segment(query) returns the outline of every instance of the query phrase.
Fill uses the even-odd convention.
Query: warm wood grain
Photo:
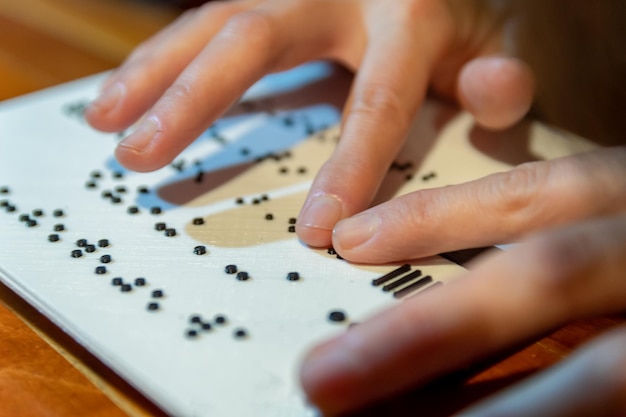
[[[37,90],[117,66],[134,46],[174,18],[178,10],[141,2],[114,0],[0,0],[0,100]],[[4,286],[0,286],[0,377],[0,416],[83,416],[160,415],[159,410],[42,316]],[[478,368],[400,397],[364,412],[360,415],[413,415],[412,410],[420,410],[420,415],[444,416],[475,400],[561,360],[576,346],[600,332],[623,322],[623,317],[584,320],[570,325],[535,343],[530,344],[485,369]]]

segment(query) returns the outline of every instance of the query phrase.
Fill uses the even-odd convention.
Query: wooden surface
[[[116,67],[136,44],[172,20],[180,10],[146,3],[118,0],[0,0],[0,100],[5,99]],[[0,287],[0,416],[135,416],[162,415],[160,411],[47,320],[5,287]],[[559,361],[579,344],[604,330],[623,322],[623,317],[586,320],[570,325],[500,361],[484,370],[447,379],[428,388],[413,392],[368,410],[362,415],[405,415],[415,407],[430,416],[446,415],[472,401]]]

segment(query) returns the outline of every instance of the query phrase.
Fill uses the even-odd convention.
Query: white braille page
[[[96,132],[82,120],[81,108],[96,95],[101,76],[92,77],[0,104],[0,279],[163,409],[176,416],[288,417],[315,415],[306,405],[297,381],[298,362],[306,350],[326,337],[342,332],[375,312],[399,302],[392,294],[429,275],[420,290],[440,282],[439,291],[464,270],[439,256],[411,263],[411,271],[421,270],[421,276],[399,287],[382,289],[407,273],[376,287],[371,282],[401,265],[357,266],[338,258],[332,251],[308,249],[298,241],[292,225],[316,171],[331,153],[338,138],[337,124],[350,80],[325,63],[314,63],[260,80],[234,107],[170,165],[154,173],[133,173],[118,165],[112,153],[121,135]],[[475,130],[470,116],[430,102],[425,105],[406,144],[390,170],[378,201],[416,189],[459,183],[505,169],[523,160],[505,150],[513,143],[526,159],[553,157],[588,148],[587,144],[575,138],[568,138],[532,123],[498,135]],[[228,264],[248,274],[245,281],[225,272]],[[347,319],[339,322],[328,320],[332,311],[343,311]],[[299,280],[287,280],[289,272],[298,272]],[[81,238],[94,247],[78,247]],[[137,285],[136,278],[145,278],[145,285]],[[223,324],[215,320],[221,315],[227,319]],[[107,238],[107,247],[98,243]],[[79,249],[81,257],[71,257]]]

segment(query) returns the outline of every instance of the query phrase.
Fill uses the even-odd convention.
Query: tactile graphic
[[[82,119],[83,106],[95,95],[102,76],[89,78],[0,104],[0,279],[170,414],[181,416],[302,416],[315,414],[305,404],[297,382],[298,361],[306,350],[325,337],[342,332],[375,312],[429,288],[442,287],[463,270],[440,256],[391,266],[350,265],[331,249],[313,250],[299,243],[293,227],[310,182],[337,142],[341,105],[350,81],[325,63],[314,63],[261,80],[225,115],[169,166],[148,175],[127,171],[113,159],[113,151],[122,134],[103,134],[90,129]],[[417,189],[458,183],[510,167],[511,163],[496,150],[497,158],[477,149],[470,117],[428,102],[415,124],[406,145],[392,165],[378,200]],[[554,139],[550,156],[582,146]],[[531,126],[522,130],[529,137],[556,137],[543,127]]]

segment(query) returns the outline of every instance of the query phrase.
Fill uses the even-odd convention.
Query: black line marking
[[[421,270],[416,270],[412,272],[393,282],[389,284],[382,287],[382,291],[388,292],[393,290],[407,283],[420,276],[422,275]]]
[[[377,286],[383,284],[396,277],[408,271],[412,268],[409,264],[405,264],[392,271],[376,279],[372,280],[372,285]]]
[[[398,291],[394,292],[393,296],[396,298],[401,298],[425,286],[433,281],[432,276],[428,275],[424,277],[404,288]]]

